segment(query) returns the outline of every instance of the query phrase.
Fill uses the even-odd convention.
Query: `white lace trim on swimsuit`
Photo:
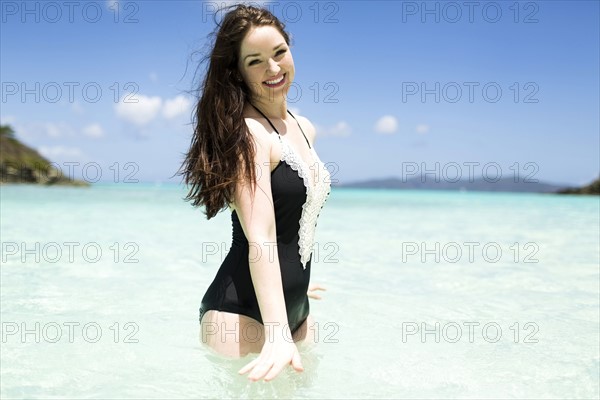
[[[298,155],[290,144],[285,139],[280,137],[282,145],[282,155],[281,159],[288,163],[293,170],[297,171],[299,175],[303,180],[307,193],[307,198],[302,207],[299,235],[299,252],[303,268],[306,269],[306,266],[312,254],[316,227],[318,217],[331,191],[330,178],[329,172],[319,158],[312,146],[310,150],[312,156],[315,163],[315,167],[317,172],[316,181],[311,184],[311,177],[315,178],[314,173],[311,173],[311,169]]]

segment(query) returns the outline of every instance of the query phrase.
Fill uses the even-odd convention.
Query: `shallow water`
[[[463,398],[597,398],[600,394],[599,318],[600,274],[600,203],[597,197],[514,194],[334,189],[321,214],[317,228],[312,280],[328,287],[321,301],[310,300],[319,338],[315,346],[302,349],[303,374],[288,369],[273,381],[252,383],[236,372],[255,356],[234,360],[224,358],[201,346],[198,339],[198,306],[229,246],[231,231],[229,214],[224,212],[210,222],[181,199],[186,192],[176,185],[100,185],[88,189],[2,186],[0,191],[2,248],[1,289],[2,352],[0,398]]]

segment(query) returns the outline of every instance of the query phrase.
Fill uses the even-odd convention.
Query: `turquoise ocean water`
[[[168,399],[207,398],[599,398],[600,274],[600,202],[598,197],[460,192],[357,190],[334,188],[318,221],[311,280],[327,287],[322,300],[311,300],[311,313],[316,320],[317,344],[302,351],[305,372],[299,374],[288,369],[271,383],[250,383],[236,371],[252,359],[228,360],[201,347],[198,336],[198,309],[201,298],[228,250],[231,238],[230,213],[224,212],[210,222],[181,198],[187,192],[179,185],[125,184],[95,186],[87,189],[25,186],[0,186],[2,259],[1,274],[1,398],[159,398]]]

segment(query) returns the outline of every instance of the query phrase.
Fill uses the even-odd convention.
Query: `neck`
[[[277,101],[263,98],[255,99],[252,100],[252,104],[256,107],[270,119],[280,119],[285,120],[287,115],[287,100],[283,95],[282,98]]]

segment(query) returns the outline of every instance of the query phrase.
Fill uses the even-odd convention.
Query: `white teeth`
[[[266,81],[264,82],[270,85],[273,85],[279,83],[283,80],[284,76],[282,75],[280,78],[280,79],[272,81]]]

